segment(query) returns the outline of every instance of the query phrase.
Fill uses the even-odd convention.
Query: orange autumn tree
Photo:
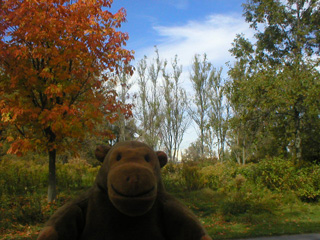
[[[109,78],[120,70],[121,63],[128,64],[133,57],[131,52],[123,48],[129,36],[117,30],[125,20],[125,10],[121,9],[115,14],[109,12],[113,0],[80,0],[76,1],[56,0],[5,0],[0,2],[0,122],[6,126],[7,141],[12,145],[8,152],[19,155],[27,151],[47,151],[49,155],[49,176],[48,201],[54,201],[56,194],[55,161],[57,152],[76,147],[78,142],[89,132],[95,133],[95,126],[105,118],[110,121],[114,120],[120,108],[123,113],[129,113],[130,109],[116,101],[116,92],[106,88],[106,82],[113,80]]]

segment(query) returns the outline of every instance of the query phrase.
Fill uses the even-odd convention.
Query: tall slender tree
[[[228,123],[230,116],[230,110],[229,103],[226,97],[225,88],[221,74],[222,72],[222,68],[218,69],[213,68],[210,74],[212,79],[213,79],[212,84],[208,90],[210,92],[209,96],[210,102],[209,118],[207,127],[208,131],[212,137],[211,138],[211,144],[207,144],[211,146],[211,152],[213,152],[213,148],[217,146],[218,158],[222,162],[224,159],[224,153],[228,127]]]
[[[138,106],[139,106],[137,115],[139,119],[141,124],[139,134],[142,139],[148,144],[154,148],[160,147],[162,138],[160,129],[162,117],[160,109],[160,81],[161,71],[163,63],[159,56],[158,50],[156,48],[156,58],[152,62],[148,64],[146,56],[139,61],[137,68],[138,76],[137,80],[139,88],[138,94]]]
[[[132,85],[131,78],[132,74],[130,72],[131,67],[129,66],[122,66],[122,69],[120,73],[116,75],[117,81],[117,82],[120,86],[119,90],[118,91],[118,100],[124,105],[128,105],[132,106],[132,102],[127,102],[130,98],[129,92],[133,84]],[[134,120],[132,119],[128,119],[132,116],[122,109],[118,109],[119,118],[117,122],[117,123],[119,130],[119,141],[133,140],[132,139],[133,136],[130,136],[135,129],[131,129],[131,131],[127,131],[129,127],[130,128],[135,128],[135,125],[133,124]]]
[[[166,67],[167,65],[167,61],[164,61],[164,65],[162,70],[164,82],[163,87],[164,94],[163,95],[164,99],[164,103],[162,107],[164,115],[162,126],[162,131],[163,143],[168,153],[169,157],[173,162],[177,161],[179,151],[182,140],[186,130],[188,127],[190,122],[187,113],[187,99],[186,92],[181,86],[181,80],[182,66],[178,62],[178,57],[177,54],[171,64],[172,68],[172,74],[168,73]]]
[[[212,87],[213,79],[211,73],[212,69],[212,65],[207,59],[207,57],[204,53],[202,61],[200,58],[200,55],[195,55],[193,61],[192,67],[192,71],[190,75],[190,80],[192,84],[194,91],[194,96],[193,100],[194,106],[189,108],[189,112],[191,117],[197,125],[198,127],[200,143],[200,149],[201,157],[205,156],[204,155],[205,143],[206,134],[205,133],[208,122],[208,116],[210,107],[210,103],[209,90],[211,85]]]

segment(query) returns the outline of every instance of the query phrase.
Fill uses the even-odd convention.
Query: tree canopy
[[[311,1],[290,0],[285,2],[277,0],[264,1],[260,0],[249,0],[244,6],[246,20],[256,31],[255,38],[256,42],[252,43],[242,35],[238,35],[233,44],[231,51],[238,61],[230,68],[229,74],[231,81],[231,90],[230,99],[233,104],[235,125],[244,126],[247,130],[242,132],[240,145],[245,149],[253,147],[252,153],[265,155],[282,154],[290,156],[299,161],[303,159],[314,160],[320,157],[318,147],[320,141],[319,134],[312,132],[311,128],[318,129],[320,121],[319,116],[320,111],[319,106],[320,87],[319,76],[319,49],[320,45],[319,30],[320,24],[319,1]]]
[[[110,73],[118,71],[120,62],[128,63],[133,57],[131,52],[123,48],[128,38],[128,34],[115,30],[125,21],[125,10],[121,9],[114,14],[107,10],[111,7],[112,1],[104,0],[85,1],[49,0],[33,0],[27,1],[13,0],[1,1],[0,17],[0,110],[2,123],[11,130],[7,132],[7,139],[11,144],[9,153],[20,154],[29,150],[45,150],[49,152],[50,157],[50,164],[54,162],[56,150],[63,150],[66,146],[75,148],[75,144],[88,132],[94,132],[96,123],[106,117],[108,121],[112,121],[116,118],[120,105],[116,102],[115,93],[112,89],[107,89],[105,83],[110,80]],[[122,106],[122,112],[130,110]]]

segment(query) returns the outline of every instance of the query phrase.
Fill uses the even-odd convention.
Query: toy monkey
[[[167,162],[167,155],[160,151],[156,152],[147,145],[136,141],[117,143],[114,147],[98,146],[95,152],[97,159],[103,162],[92,188],[86,193],[75,200],[61,207],[48,221],[37,240],[211,240],[205,230],[192,212],[165,191],[161,178],[160,170]]]

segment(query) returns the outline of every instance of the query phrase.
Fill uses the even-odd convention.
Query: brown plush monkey
[[[99,146],[95,153],[98,160],[103,161],[94,185],[86,194],[60,208],[49,220],[39,235],[38,240],[211,240],[193,213],[165,191],[161,178],[160,170],[167,162],[167,155],[163,152],[155,152],[150,147],[143,143],[132,141],[119,143],[113,147]]]

